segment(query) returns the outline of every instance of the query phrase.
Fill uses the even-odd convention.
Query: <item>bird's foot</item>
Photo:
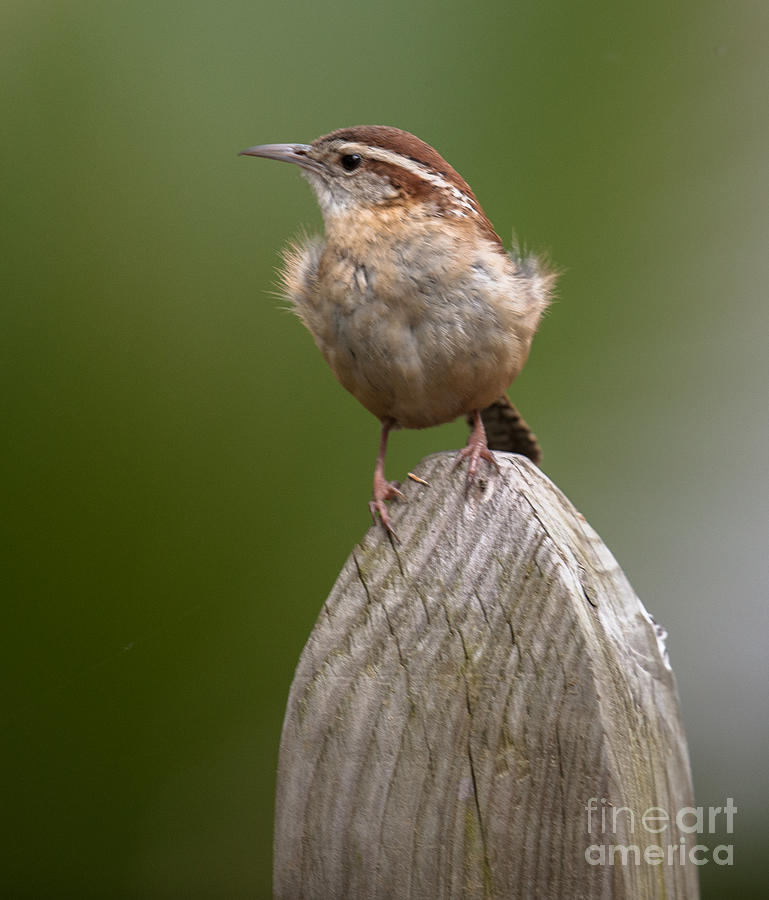
[[[466,484],[466,488],[468,492],[474,483],[480,459],[487,460],[499,473],[500,467],[493,453],[489,450],[486,435],[479,414],[475,413],[475,426],[469,437],[467,444],[459,453],[453,468],[457,469],[465,458],[469,458],[469,463]]]
[[[368,505],[375,525],[377,521],[377,514],[383,526],[396,542],[400,542],[398,537],[393,528],[386,504],[386,500],[397,499],[406,500],[404,494],[392,483],[388,481],[377,471],[374,478],[373,498]]]

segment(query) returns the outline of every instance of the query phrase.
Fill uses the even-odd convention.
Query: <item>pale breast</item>
[[[365,264],[350,246],[324,245],[316,240],[288,252],[284,274],[286,292],[339,381],[377,418],[392,418],[404,427],[419,428],[450,421],[463,413],[489,405],[503,393],[523,366],[536,325],[547,301],[545,296],[538,298],[531,289],[531,281],[513,261],[493,248],[449,240],[440,229],[425,229],[420,233],[411,228],[409,241],[392,236],[380,246],[365,248]]]

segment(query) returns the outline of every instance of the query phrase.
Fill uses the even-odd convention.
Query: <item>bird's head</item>
[[[410,207],[413,211],[473,223],[497,243],[498,238],[469,186],[434,148],[410,133],[389,126],[358,126],[338,130],[318,138],[310,144],[265,144],[246,149],[240,154],[290,162],[298,165],[312,185],[325,219],[329,220],[365,209],[398,206]]]

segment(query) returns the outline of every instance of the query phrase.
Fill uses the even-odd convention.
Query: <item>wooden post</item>
[[[349,898],[496,898],[530,900],[546,898],[697,898],[696,868],[686,855],[697,836],[678,833],[675,812],[693,803],[689,764],[673,675],[662,642],[663,633],[646,612],[610,552],[580,514],[540,470],[520,456],[497,453],[502,474],[489,476],[464,497],[464,471],[451,472],[456,454],[440,453],[423,460],[416,472],[431,485],[405,484],[408,504],[390,504],[401,544],[394,546],[380,528],[372,528],[348,559],[305,647],[291,688],[281,743],[276,802],[274,889],[277,900]]]

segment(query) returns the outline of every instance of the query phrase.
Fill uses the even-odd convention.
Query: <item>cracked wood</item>
[[[281,745],[276,804],[274,888],[276,898],[421,898],[696,898],[698,885],[693,864],[588,866],[584,850],[594,844],[676,845],[696,842],[671,826],[663,835],[645,832],[639,817],[653,805],[671,813],[693,803],[688,760],[674,680],[660,635],[605,545],[564,496],[536,467],[518,455],[496,453],[502,473],[490,475],[465,498],[463,473],[451,473],[455,454],[441,453],[425,459],[415,473],[431,485],[404,484],[408,504],[392,503],[393,520],[402,543],[395,547],[380,528],[372,528],[348,559],[305,647],[290,692]],[[608,809],[626,807],[635,812],[635,830],[628,832],[629,815],[618,816],[618,833],[601,834],[601,799]],[[591,796],[600,801],[589,830],[585,806]]]

